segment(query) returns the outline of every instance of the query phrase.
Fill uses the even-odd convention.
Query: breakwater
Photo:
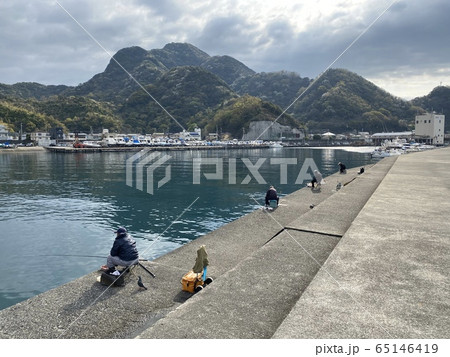
[[[149,291],[139,292],[133,274],[124,288],[107,288],[96,282],[98,271],[1,311],[0,338],[110,338],[115,337],[164,338],[447,338],[446,322],[448,307],[448,271],[444,268],[449,249],[447,219],[450,207],[442,193],[447,187],[450,169],[449,148],[383,159],[358,176],[357,168],[349,170],[346,175],[334,174],[324,179],[328,182],[319,190],[302,189],[284,197],[275,211],[257,210],[144,265],[156,274],[155,280],[142,271],[134,271],[144,278]],[[215,281],[197,295],[181,292],[180,277],[193,267],[198,246],[206,244],[211,264],[208,271]],[[335,182],[342,182],[342,188],[337,191]],[[425,187],[424,180],[433,184]],[[414,313],[418,308],[423,314]]]
[[[154,151],[172,151],[195,150],[220,150],[229,148],[232,149],[252,149],[269,148],[269,145],[187,145],[185,146],[167,145],[165,146],[128,146],[106,147],[89,147],[79,148],[69,147],[53,146],[45,147],[46,150],[57,153],[83,153],[106,152],[131,152],[143,150]]]

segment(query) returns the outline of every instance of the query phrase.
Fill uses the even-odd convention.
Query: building
[[[31,141],[35,142],[39,146],[49,146],[51,142],[51,137],[50,133],[46,132],[32,132],[34,133],[30,133],[30,137]]]
[[[387,140],[392,141],[398,139],[404,139],[408,141],[411,141],[414,135],[415,134],[411,131],[403,131],[405,132],[376,133],[372,134],[371,138],[373,143],[376,145],[380,145]]]
[[[8,130],[5,125],[0,125],[0,141],[4,141],[11,140],[12,138]]]
[[[250,123],[248,132],[244,134],[242,140],[247,141],[255,140],[274,141],[299,141],[303,140],[305,136],[303,131],[300,130],[287,125],[282,125],[276,122],[270,121],[252,121]]]
[[[49,132],[51,141],[52,140],[63,140],[64,138],[64,133],[63,128],[59,127],[54,127],[56,128],[51,128]]]
[[[425,114],[416,116],[415,121],[415,141],[423,141],[429,144],[436,145],[443,145],[445,133],[444,132],[445,119],[445,115],[441,114],[431,113],[427,113]]]
[[[183,130],[183,132],[179,133],[178,136],[179,138],[184,140],[187,141],[200,141],[201,139],[201,129],[199,128],[195,128],[194,131],[190,132]]]

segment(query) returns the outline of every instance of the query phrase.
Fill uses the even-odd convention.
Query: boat
[[[380,147],[371,152],[371,157],[374,158],[381,158],[393,156],[397,156],[405,153],[405,151],[398,149],[392,149],[382,148]]]
[[[283,146],[281,142],[270,142],[269,145],[270,148],[282,148]]]
[[[83,141],[82,143],[85,148],[98,148],[103,147],[98,142],[92,141]]]

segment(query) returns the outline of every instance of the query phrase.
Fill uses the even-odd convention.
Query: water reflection
[[[170,156],[171,180],[151,195],[125,184],[125,162],[133,153],[64,154],[44,153],[0,154],[0,227],[1,233],[0,268],[3,274],[0,290],[0,309],[76,278],[94,270],[104,263],[104,259],[88,257],[97,255],[106,257],[114,239],[114,231],[118,225],[125,225],[138,242],[138,247],[144,258],[154,259],[259,207],[255,200],[262,204],[268,184],[275,184],[280,194],[287,194],[303,186],[294,183],[306,158],[312,158],[325,176],[337,171],[337,161],[345,162],[348,167],[363,166],[371,160],[367,155],[339,150],[325,150],[286,148],[282,150],[258,149],[242,150],[180,151],[164,152]],[[200,184],[193,184],[193,162],[195,158],[219,158],[223,165],[223,180],[207,180],[203,173],[215,173],[215,167],[202,167]],[[271,164],[270,158],[294,158],[298,164],[286,166],[286,184],[280,184],[280,164]],[[259,183],[243,159],[254,165],[260,159],[266,159],[257,171],[265,181]],[[230,183],[230,164],[236,167],[235,183]],[[196,205],[179,217],[197,197]],[[249,184],[242,184],[248,175],[250,179]]]

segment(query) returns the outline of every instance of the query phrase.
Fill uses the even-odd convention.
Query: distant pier
[[[265,148],[269,148],[269,145],[188,145],[184,146],[180,145],[165,145],[163,146],[128,146],[106,147],[91,147],[79,148],[59,146],[53,146],[45,147],[46,150],[57,153],[84,153],[107,152],[134,152],[143,150],[154,151],[176,151],[199,150],[231,149],[242,149]]]

